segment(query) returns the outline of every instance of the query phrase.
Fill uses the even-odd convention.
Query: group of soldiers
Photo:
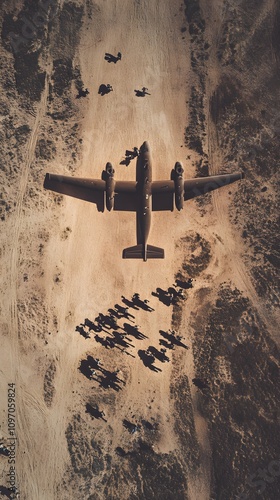
[[[179,288],[177,291],[174,287],[170,287],[166,290],[164,290],[158,287],[157,289],[156,287],[156,292],[152,292],[152,295],[156,297],[163,303],[168,306],[178,304],[178,301],[186,299],[186,297],[184,293],[182,288]]]
[[[140,298],[139,293],[134,293],[130,300],[123,296],[121,298],[124,305],[115,304],[114,308],[109,308],[107,314],[100,314],[92,321],[86,317],[84,324],[78,327],[77,330],[84,335],[89,336],[92,330],[98,332],[112,330],[109,337],[104,338],[95,334],[95,340],[99,342],[107,348],[118,347],[122,351],[135,357],[125,350],[130,347],[135,347],[131,342],[127,335],[132,336],[136,339],[141,340],[149,337],[139,331],[139,326],[135,324],[135,316],[129,312],[129,308],[140,309],[150,312],[155,311],[149,304],[149,300]],[[167,331],[160,330],[159,347],[150,346],[144,350],[138,350],[138,356],[146,367],[155,372],[161,372],[162,370],[154,364],[156,360],[162,363],[169,362],[170,358],[167,354],[167,349],[173,350],[177,346],[188,349],[188,347],[183,341],[183,337],[172,329]],[[105,389],[121,390],[125,383],[119,376],[120,369],[112,371],[104,368],[99,358],[94,358],[88,354],[87,359],[81,361],[80,370],[88,379],[96,381]],[[191,278],[187,282],[177,279],[174,285],[164,292],[172,298],[186,298],[182,290],[193,287]],[[86,403],[86,412],[90,414],[92,418],[100,419],[106,422],[105,413],[97,404]],[[133,434],[141,430],[141,425],[124,420],[123,425]],[[193,383],[200,389],[205,389],[207,386],[205,382],[198,379],[193,379]],[[131,322],[119,326],[117,320],[123,318]],[[115,331],[120,329],[124,331]]]
[[[119,53],[118,51],[117,56],[109,53],[105,53],[104,59],[109,63],[113,62],[115,64],[122,59],[122,55],[120,51]],[[113,91],[113,88],[111,84],[101,84],[99,88],[98,93],[103,96],[104,95],[109,93]],[[145,97],[146,95],[150,95],[147,87],[142,87],[141,91],[140,89],[134,91],[137,97]],[[77,94],[76,98],[86,97],[89,93],[89,91],[86,87],[86,89],[79,88],[78,91],[78,96]]]

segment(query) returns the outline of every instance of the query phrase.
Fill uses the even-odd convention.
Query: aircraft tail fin
[[[127,248],[123,250],[123,258],[126,259],[134,258],[135,259],[142,259],[146,261],[149,257],[149,259],[154,258],[164,258],[164,249],[150,245],[147,245],[146,252],[145,251],[145,247],[141,244]]]

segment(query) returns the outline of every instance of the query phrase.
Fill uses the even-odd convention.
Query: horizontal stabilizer
[[[123,250],[123,259],[127,259],[131,258],[138,259],[144,258],[143,253],[143,245],[140,244],[135,246],[129,247]]]
[[[164,258],[164,249],[157,247],[149,245],[147,245],[147,249],[145,253],[145,247],[141,244],[127,248],[123,250],[123,258],[126,259],[142,259],[146,261],[147,259]]]
[[[147,258],[159,258],[163,259],[164,257],[164,249],[150,245],[147,245]]]

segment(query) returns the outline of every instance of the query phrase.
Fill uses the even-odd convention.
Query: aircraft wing
[[[243,178],[244,174],[241,172],[237,172],[230,174],[224,174],[213,176],[192,179],[184,181],[184,201],[189,200],[198,196],[206,194],[214,190],[232,183]],[[156,181],[152,182],[152,211],[173,211],[173,205],[175,188],[175,184],[173,180],[168,180],[164,181]]]
[[[245,177],[242,172],[236,172],[231,174],[225,174],[200,178],[191,179],[184,182],[184,199],[185,201],[207,193],[219,188],[230,184]]]
[[[96,204],[98,211],[104,211],[104,201],[106,189],[106,180],[97,179],[77,178],[46,173],[44,183],[44,188],[66,195]],[[123,211],[137,211],[136,181],[116,181],[114,192],[114,210]]]
[[[96,180],[92,179],[78,178],[58,175],[52,174],[47,173],[45,177],[44,184],[44,188],[66,195],[68,195],[86,201],[96,204],[98,211],[104,211],[104,193],[106,188],[106,184],[104,180],[98,179]]]
[[[167,180],[165,181],[153,181],[151,186],[152,192],[152,211],[172,211],[173,209],[174,185],[174,180]]]
[[[115,185],[114,194],[114,211],[137,211],[137,202],[136,185],[136,181],[116,181]]]

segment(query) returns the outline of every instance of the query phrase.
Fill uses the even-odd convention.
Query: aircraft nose
[[[146,141],[142,144],[141,149],[143,152],[149,152],[149,145],[147,141]]]

